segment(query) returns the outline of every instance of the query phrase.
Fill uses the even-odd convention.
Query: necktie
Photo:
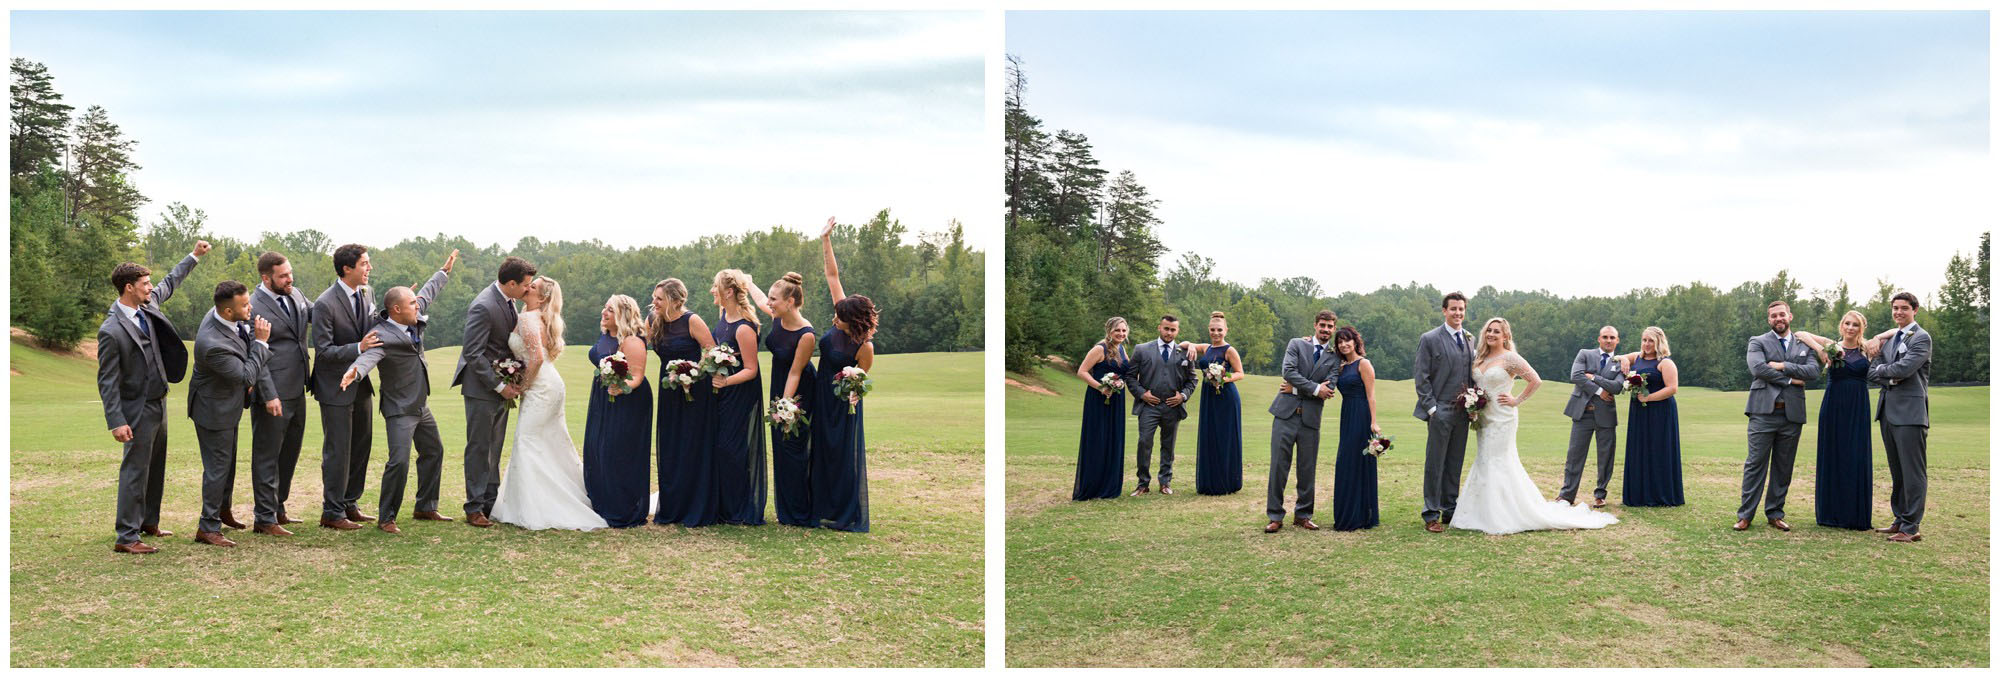
[[[411,339],[420,353],[422,352],[421,338],[417,331],[416,327],[412,326],[406,329]]]
[[[1313,363],[1316,364],[1320,360],[1324,348],[1323,345],[1315,344],[1314,347],[1314,352]]]
[[[1170,361],[1170,352],[1171,348],[1169,344],[1162,343],[1161,350],[1161,359],[1163,363]]]
[[[1609,353],[1607,352],[1601,354],[1598,370],[1601,372],[1608,363]]]
[[[252,340],[252,336],[247,326],[241,323],[237,323],[237,333],[245,345],[246,347]]]
[[[1901,346],[1903,339],[1904,333],[1900,331],[1897,332],[1892,341],[1892,350],[1894,355],[1900,355],[1901,351]]]
[[[357,290],[353,295],[354,303],[354,316],[358,324],[362,322],[365,315],[361,293]]]
[[[1466,349],[1463,333],[1459,331],[1454,331],[1453,334],[1457,342],[1458,349],[1462,352]]]
[[[143,336],[149,343],[153,337],[150,328],[150,324],[143,310],[134,315]]]
[[[287,295],[279,297],[280,303],[288,318],[296,318],[296,312],[292,305],[290,297]]]

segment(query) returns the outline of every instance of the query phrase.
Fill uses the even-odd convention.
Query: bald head
[[[389,288],[384,294],[383,301],[390,318],[396,322],[405,325],[412,325],[416,323],[419,315],[415,302],[415,294],[409,287],[403,286]]]
[[[1601,350],[1608,352],[1614,351],[1618,346],[1620,338],[1618,330],[1614,326],[1606,325],[1600,329],[1598,340]]]

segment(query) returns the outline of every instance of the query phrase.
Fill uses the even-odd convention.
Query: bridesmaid
[[[680,279],[669,278],[657,283],[652,293],[652,312],[647,334],[662,368],[658,384],[656,425],[658,452],[659,493],[653,523],[698,527],[720,522],[720,504],[711,451],[715,399],[707,385],[696,381],[685,393],[667,383],[666,365],[673,360],[699,361],[702,351],[714,343],[704,319],[685,308],[688,291]]]
[[[1871,422],[1873,410],[1870,404],[1866,376],[1870,363],[1863,350],[1866,321],[1862,312],[1850,310],[1841,318],[1838,341],[1802,332],[1799,337],[1819,351],[1827,366],[1828,381],[1817,416],[1819,420],[1815,491],[1816,522],[1823,526],[1860,530],[1871,529],[1872,491],[1872,457]]]
[[[1110,317],[1105,323],[1105,338],[1090,349],[1075,373],[1090,386],[1085,392],[1077,467],[1072,499],[1077,501],[1116,498],[1122,494],[1125,422],[1125,393],[1110,394],[1104,391],[1100,380],[1115,373],[1122,379],[1131,369],[1132,363],[1123,346],[1129,334],[1128,323],[1121,317]]]
[[[775,320],[765,339],[765,347],[771,354],[770,399],[792,398],[808,418],[807,429],[792,437],[787,437],[774,426],[770,429],[771,447],[772,501],[779,524],[813,528],[808,479],[812,410],[816,382],[812,360],[817,344],[813,326],[803,315],[803,278],[797,272],[787,272],[782,279],[771,284],[768,296],[759,292],[753,284],[750,288],[757,305]]]
[[[1633,391],[1633,402],[1629,403],[1625,459],[1621,502],[1626,506],[1678,506],[1684,504],[1677,407],[1673,397],[1678,389],[1678,369],[1671,359],[1668,341],[1661,328],[1649,326],[1642,331],[1641,351],[1618,356],[1627,374],[1636,373],[1646,376],[1646,391]]]
[[[716,398],[715,423],[712,446],[715,461],[714,474],[719,489],[721,518],[724,523],[756,526],[764,524],[763,512],[767,495],[762,410],[763,395],[757,345],[759,329],[749,290],[753,287],[747,276],[737,269],[726,269],[716,274],[710,292],[720,311],[720,321],[712,331],[713,343],[734,346],[742,364],[733,374],[712,376],[711,385],[720,391]]]
[[[652,392],[647,387],[645,376],[647,354],[644,340],[640,336],[644,325],[637,303],[629,296],[621,294],[611,296],[601,313],[602,333],[588,355],[593,375],[582,454],[585,488],[594,510],[612,527],[632,527],[645,523],[649,508],[650,471],[649,446],[653,413]],[[605,385],[595,378],[598,362],[618,351],[624,354],[629,372],[613,401]]]
[[[1365,345],[1356,328],[1345,326],[1336,331],[1334,338],[1335,350],[1340,362],[1334,387],[1341,399],[1339,438],[1335,462],[1333,492],[1334,530],[1345,531],[1371,528],[1379,524],[1377,457],[1366,453],[1370,437],[1381,433],[1376,416],[1375,373],[1372,363],[1365,356]]]
[[[1203,381],[1197,388],[1201,395],[1196,466],[1196,492],[1201,495],[1225,495],[1237,492],[1242,488],[1241,410],[1239,393],[1235,383],[1244,378],[1240,355],[1226,340],[1228,330],[1224,312],[1215,310],[1211,315],[1208,325],[1209,344],[1191,346],[1191,354],[1196,356],[1196,369],[1206,372],[1210,365],[1225,364],[1228,373],[1219,388],[1210,382]]]
[[[866,400],[854,405],[854,413],[849,413],[850,401],[835,396],[833,389],[841,370],[853,366],[871,372],[875,351],[871,340],[879,326],[879,311],[866,295],[845,295],[831,243],[834,221],[831,217],[821,236],[827,282],[834,305],[833,327],[818,338],[820,357],[816,378],[815,411],[811,414],[813,431],[809,480],[812,517],[819,527],[845,531],[868,532],[869,516],[864,423]]]

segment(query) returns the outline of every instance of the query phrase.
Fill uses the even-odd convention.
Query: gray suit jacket
[[[430,390],[427,364],[423,350],[406,331],[398,328],[389,320],[386,309],[376,317],[374,327],[383,345],[364,351],[351,365],[358,372],[357,381],[377,366],[381,366],[380,410],[385,417],[423,414]],[[417,306],[420,318],[414,329],[421,337],[427,324],[421,317],[449,277],[444,271],[437,271],[417,294]]]
[[[1821,366],[1814,351],[1804,342],[1793,337],[1787,352],[1774,331],[1749,339],[1746,351],[1746,363],[1752,377],[1745,414],[1770,414],[1776,411],[1775,404],[1782,397],[1786,419],[1795,423],[1804,423],[1806,402],[1803,385],[1791,385],[1791,380],[1795,378],[1809,384],[1819,377]],[[1787,363],[1783,370],[1772,368],[1768,363],[1774,361]]]
[[[491,368],[492,360],[512,355],[507,343],[508,336],[514,329],[517,319],[517,313],[511,301],[501,293],[497,281],[480,292],[470,304],[464,331],[462,353],[455,370],[452,385],[461,388],[463,397],[487,400],[502,400],[497,390],[499,383]]]
[[[1471,383],[1471,364],[1476,336],[1461,326],[1460,331],[1465,333],[1466,346],[1462,351],[1458,346],[1458,341],[1449,336],[1446,324],[1442,324],[1420,337],[1413,369],[1413,375],[1418,396],[1414,412],[1416,418],[1426,421],[1431,417],[1429,411],[1434,405],[1440,413],[1463,409],[1454,401],[1458,393]]]
[[[268,342],[272,358],[267,363],[275,392],[258,392],[257,397],[259,401],[273,399],[288,400],[300,397],[311,390],[310,363],[307,347],[311,341],[309,333],[311,326],[310,319],[312,308],[295,285],[289,293],[295,313],[288,315],[276,296],[260,284],[252,288],[251,305],[253,318],[262,317],[269,321],[272,327]]]
[[[1149,392],[1163,400],[1178,392],[1184,400],[1183,405],[1172,408],[1165,408],[1164,403],[1159,407],[1174,410],[1176,419],[1186,419],[1185,401],[1191,397],[1198,380],[1194,376],[1192,364],[1187,354],[1176,346],[1169,346],[1169,359],[1163,363],[1160,356],[1161,342],[1156,338],[1137,347],[1132,353],[1131,382],[1133,387],[1128,390],[1135,403],[1135,407],[1149,407],[1140,398],[1140,394]]]
[[[1928,427],[1928,386],[1932,348],[1932,340],[1928,332],[1914,323],[1903,329],[1905,335],[1900,352],[1895,347],[1894,338],[1883,340],[1881,363],[1871,365],[1868,374],[1869,381],[1881,385],[1876,419],[1890,425]]]
[[[1619,362],[1614,359],[1606,361],[1602,370],[1597,367],[1602,351],[1598,349],[1584,349],[1579,352],[1573,361],[1569,379],[1574,385],[1571,396],[1564,409],[1564,414],[1576,421],[1582,421],[1587,413],[1587,407],[1595,403],[1594,417],[1600,426],[1615,426],[1617,422],[1616,399],[1608,402],[1597,397],[1595,386],[1615,396],[1624,391],[1625,383],[1619,371]]]
[[[1306,428],[1319,429],[1324,401],[1315,395],[1319,384],[1333,379],[1339,366],[1339,359],[1331,345],[1326,347],[1317,361],[1313,359],[1313,343],[1310,337],[1300,337],[1289,340],[1281,365],[1281,379],[1292,386],[1294,393],[1279,393],[1267,411],[1279,420],[1298,415],[1302,417],[1302,423]]]
[[[344,295],[340,282],[336,281],[314,301],[310,316],[314,361],[311,366],[312,392],[317,400],[324,405],[341,406],[352,405],[358,396],[374,392],[372,382],[362,379],[348,389],[341,389],[339,383],[347,369],[360,354],[359,342],[371,323],[375,305],[367,290],[362,290],[363,312],[359,317],[354,313],[352,300]]]
[[[166,397],[169,383],[178,383],[185,378],[188,358],[186,346],[159,306],[170,298],[181,282],[199,261],[190,255],[185,257],[161,280],[156,283],[148,300],[138,310],[147,316],[156,342],[148,342],[137,325],[127,319],[114,300],[98,330],[97,359],[98,363],[97,384],[108,430],[128,425],[135,426],[146,402]]]
[[[266,363],[270,355],[269,349],[253,340],[247,343],[242,340],[234,327],[211,312],[204,316],[196,334],[193,375],[188,395],[188,414],[198,427],[213,430],[233,430],[240,423],[243,412],[253,404],[251,389],[274,390]]]

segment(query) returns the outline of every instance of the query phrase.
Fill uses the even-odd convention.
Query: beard
[[[1778,321],[1770,323],[1770,326],[1774,332],[1781,334],[1787,333],[1789,328],[1789,321]]]

